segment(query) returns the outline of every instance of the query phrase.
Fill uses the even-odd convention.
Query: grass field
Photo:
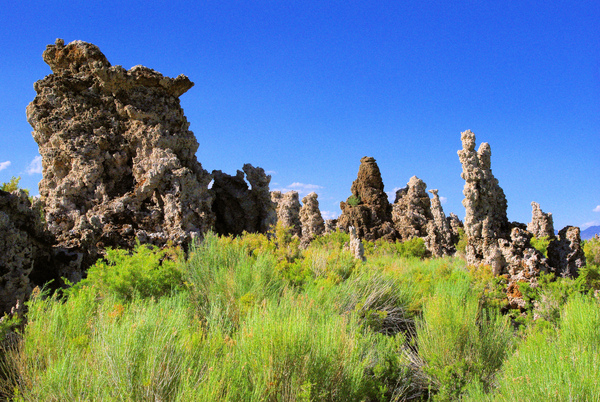
[[[365,243],[367,262],[356,261],[343,246],[349,240],[346,234],[335,233],[318,238],[304,251],[285,229],[278,228],[271,236],[252,234],[231,238],[208,234],[202,243],[193,245],[186,255],[179,249],[158,250],[139,245],[133,253],[113,249],[89,271],[88,278],[57,295],[37,289],[28,304],[26,324],[3,321],[2,380],[0,391],[4,398],[25,401],[293,401],[508,400],[512,401],[571,400],[600,401],[600,306],[594,292],[598,287],[597,240],[585,245],[590,263],[578,280],[544,277],[536,289],[523,287],[529,305],[526,311],[506,311],[502,278],[494,277],[488,267],[468,267],[461,258],[428,259],[421,240],[403,244]]]

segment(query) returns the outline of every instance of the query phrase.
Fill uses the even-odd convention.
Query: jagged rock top
[[[154,70],[140,65],[134,66],[129,71],[118,65],[113,67],[105,56],[96,45],[78,40],[71,42],[65,46],[63,39],[57,39],[55,45],[48,45],[43,54],[43,59],[50,67],[55,75],[60,76],[75,75],[79,76],[93,73],[102,78],[104,88],[108,91],[125,90],[129,87],[161,87],[172,96],[178,97],[189,90],[194,84],[184,74],[174,78],[166,77]]]

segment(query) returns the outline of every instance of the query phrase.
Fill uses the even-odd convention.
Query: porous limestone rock
[[[300,218],[300,212],[301,204],[300,206],[299,196],[297,191],[289,191],[283,194],[279,191],[273,191],[271,194],[271,198],[276,205],[277,220],[282,226],[290,228],[292,234],[300,237],[302,232]]]
[[[393,240],[398,236],[392,224],[391,206],[385,193],[380,171],[374,158],[365,156],[361,160],[357,179],[353,183],[351,187],[351,195],[346,202],[341,201],[340,206],[342,213],[338,219],[338,226],[347,232],[351,226],[355,227],[358,237],[368,240],[373,240],[381,238],[388,240]]]
[[[577,277],[579,274],[579,269],[586,265],[586,258],[581,244],[580,227],[567,226],[559,231],[557,238],[548,245],[548,257],[550,265],[557,276],[568,277]]]
[[[475,151],[475,134],[469,130],[461,133],[461,140],[463,148],[457,152],[462,166],[462,172],[461,176],[465,181],[463,193],[465,197],[462,203],[466,210],[464,228],[468,243],[466,253],[467,262],[473,266],[494,257],[488,254],[494,252],[498,245],[498,239],[509,239],[510,233],[510,225],[507,218],[507,202],[503,191],[500,187],[497,179],[493,176],[491,168],[491,149],[488,143],[482,143],[477,151]]]
[[[527,228],[528,231],[538,238],[547,237],[550,239],[554,239],[554,231],[552,213],[545,213],[541,210],[540,205],[536,202],[531,202],[532,210],[532,221],[528,223]]]
[[[170,78],[143,66],[136,66],[128,70],[120,66],[112,66],[96,45],[80,41],[74,41],[65,46],[63,40],[57,40],[55,45],[48,45],[42,57],[54,73],[34,84],[37,95],[27,108],[27,117],[34,130],[33,135],[42,157],[43,175],[39,188],[49,229],[63,248],[83,252],[83,266],[90,265],[106,247],[132,247],[137,240],[162,245],[170,241],[176,244],[186,244],[193,236],[201,236],[214,224],[214,215],[211,210],[212,195],[208,188],[211,177],[196,160],[195,153],[199,146],[180,107],[179,97],[194,85],[186,76]]]
[[[315,192],[311,192],[302,199],[302,207],[300,208],[299,215],[301,224],[302,238],[303,242],[310,242],[315,237],[323,233],[325,229],[323,218],[319,209],[318,196]]]
[[[26,193],[21,189],[10,193],[0,190],[0,314],[7,313],[18,303],[22,305],[33,289],[34,284],[42,284],[52,279],[59,279],[59,273],[56,268],[52,249],[53,239],[50,233],[45,230],[41,220],[40,209],[37,205],[32,206]]]
[[[431,211],[431,201],[426,192],[426,184],[416,176],[412,176],[407,184],[407,186],[397,191],[392,213],[392,219],[394,223],[394,227],[398,233],[400,240],[405,241],[415,237],[421,237],[423,238],[427,236],[427,223],[434,220]]]
[[[510,240],[503,239],[499,239],[498,244],[498,248],[492,248],[488,254],[488,258],[495,257],[496,261],[491,260],[485,261],[498,271],[494,273],[501,274],[508,276],[507,291],[507,295],[508,303],[510,308],[521,309],[525,308],[526,303],[519,288],[519,283],[526,282],[532,287],[537,286],[537,279],[541,273],[548,273],[551,269],[546,258],[537,250],[530,246],[531,233],[515,226],[511,231]]]
[[[357,233],[356,228],[351,225],[348,229],[350,237],[350,242],[349,244],[350,250],[355,258],[364,262],[366,259],[364,255],[364,247],[360,238]]]
[[[338,220],[336,219],[328,219],[324,221],[324,232],[327,234],[335,232],[337,229]]]
[[[432,189],[428,191],[433,194],[433,198],[431,200],[431,214],[434,218],[427,223],[427,235],[425,238],[425,244],[428,249],[434,256],[439,257],[446,255],[454,255],[455,249],[453,241],[452,230],[443,210],[437,189]]]
[[[231,176],[218,170],[212,172],[214,180],[211,190],[214,195],[212,209],[216,217],[215,230],[219,235],[240,235],[245,231],[249,233],[266,233],[276,222],[276,211],[275,204],[271,199],[269,188],[271,176],[265,174],[264,169],[245,164],[242,171],[238,170],[236,176]],[[250,184],[250,189],[244,178],[244,174]]]
[[[446,218],[448,222],[451,232],[452,240],[452,244],[457,244],[459,240],[460,236],[460,231],[464,229],[463,222],[459,219],[457,215],[451,212],[447,218]]]

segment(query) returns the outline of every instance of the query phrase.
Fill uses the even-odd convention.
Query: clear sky
[[[531,201],[539,202],[543,211],[553,213],[556,230],[568,224],[585,227],[600,222],[600,1],[314,1],[127,1],[38,1],[4,0],[0,17],[0,183],[21,175],[21,184],[36,193],[40,175],[38,150],[24,111],[35,96],[32,84],[51,72],[41,57],[44,47],[61,37],[67,42],[81,40],[97,44],[113,65],[145,65],[168,76],[187,75],[196,85],[181,97],[182,106],[199,143],[197,158],[209,172],[216,168],[232,175],[246,163],[262,167],[272,175],[272,189],[297,189],[303,195],[316,190],[324,216],[338,216],[339,201],[347,199],[362,156],[376,157],[387,192],[404,186],[414,174],[445,198],[444,210],[464,218],[461,169],[456,151],[461,148],[460,133],[471,128],[478,141],[491,143],[492,169],[508,199],[508,219],[527,223],[531,218]]]

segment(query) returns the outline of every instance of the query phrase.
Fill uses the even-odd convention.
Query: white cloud
[[[447,203],[447,197],[445,197],[441,196],[440,198],[439,196],[440,202],[443,205]]]
[[[41,174],[42,172],[42,157],[38,155],[32,161],[26,170],[29,175],[36,174]]]
[[[600,212],[600,205],[596,206],[593,210],[593,212]],[[1,171],[1,167],[0,169]]]
[[[338,214],[334,212],[330,211],[321,211],[321,216],[322,214],[323,219],[336,219],[338,216]]]
[[[4,162],[0,162],[0,171],[1,171],[7,168],[11,165],[11,162],[10,161],[6,161]]]
[[[308,184],[295,182],[283,188],[274,188],[270,191],[280,191],[281,193],[285,193],[293,190],[298,192],[299,196],[305,195],[316,190],[324,188],[321,186],[313,184]]]
[[[402,188],[404,187],[396,187],[391,191],[386,192],[386,194],[388,197],[389,202],[392,203],[395,201],[396,197],[396,192]]]
[[[271,170],[269,170],[265,172],[266,174],[271,175],[276,175],[277,173],[278,172]]]
[[[297,189],[297,191],[306,191],[320,189],[324,187],[318,185],[312,184],[307,184],[296,182],[295,182],[287,186],[293,189]]]

